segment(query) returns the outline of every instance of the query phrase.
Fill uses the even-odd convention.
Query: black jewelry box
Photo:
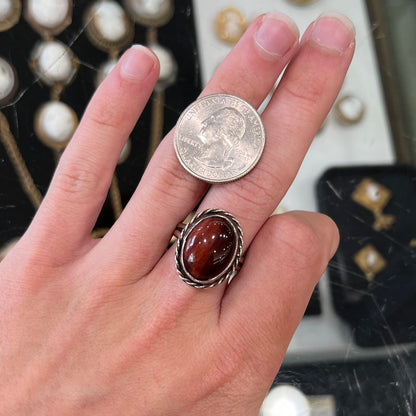
[[[317,186],[317,194],[320,211],[330,216],[338,225],[340,232],[340,244],[337,252],[329,265],[329,275],[335,310],[351,327],[357,344],[365,347],[416,341],[416,169],[408,166],[367,166],[329,169],[320,179]],[[370,198],[376,199],[381,196],[373,191],[385,192],[386,197],[382,209],[365,198],[357,201],[357,192],[363,191],[363,185],[367,184]],[[387,222],[381,230],[375,224],[376,215],[393,220]],[[376,214],[367,207],[375,208]]]
[[[19,84],[14,99],[1,107],[0,111],[5,115],[19,150],[34,182],[41,194],[45,194],[56,166],[56,154],[36,137],[33,126],[35,114],[40,105],[50,100],[50,87],[38,80],[30,68],[30,55],[36,43],[42,40],[41,36],[28,24],[22,13],[19,22],[8,30],[0,33],[0,55],[15,67]],[[199,95],[201,88],[198,54],[196,43],[191,0],[175,1],[173,17],[165,24],[157,28],[157,39],[159,44],[171,51],[178,66],[178,70],[175,83],[166,89],[164,96],[163,119],[163,136],[172,128],[183,109]],[[109,58],[108,54],[95,47],[86,36],[84,14],[91,1],[80,0],[73,3],[72,23],[61,33],[53,38],[69,46],[79,61],[79,70],[72,83],[66,87],[61,95],[60,100],[71,107],[80,119],[95,89],[94,81],[99,66]],[[24,190],[4,146],[0,143],[0,249],[11,240],[22,235],[29,224],[36,210]],[[125,162],[118,165],[116,173],[122,204],[125,205],[134,191],[144,171],[148,155],[152,118],[152,97],[130,136],[131,140],[131,152]],[[109,228],[115,220],[113,210],[109,199],[107,199],[95,228]],[[148,28],[135,23],[133,43],[147,44]]]

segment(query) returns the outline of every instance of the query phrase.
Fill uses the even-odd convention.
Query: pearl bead
[[[49,29],[53,29],[63,24],[68,15],[70,8],[70,2],[66,0],[29,0],[27,5],[29,14],[34,21],[41,26]]]
[[[64,44],[58,41],[50,41],[38,43],[32,53],[32,59],[35,64],[35,71],[39,78],[48,85],[52,85],[57,82],[67,85],[73,78],[77,70],[77,66],[74,62],[75,58],[71,50]]]
[[[128,29],[126,25],[126,16],[124,10],[117,2],[111,1],[102,1],[93,5],[91,13],[92,13],[94,23],[98,32],[103,39],[109,42],[116,42],[123,38],[127,35]]]
[[[2,103],[8,101],[11,97],[16,89],[17,80],[15,74],[15,72],[11,65],[4,59],[0,57],[0,102]]]
[[[38,137],[48,146],[55,149],[60,150],[64,148],[72,136],[77,126],[78,121],[74,110],[67,105],[59,101],[49,101],[40,107],[35,116],[35,131]]]

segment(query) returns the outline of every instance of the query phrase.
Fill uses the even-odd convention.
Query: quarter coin
[[[233,181],[242,177],[252,170],[259,160],[263,151],[265,142],[265,132],[260,116],[252,106],[240,98],[225,94],[213,94],[199,99],[186,108],[178,120],[174,135],[174,145],[177,156],[182,166],[191,174],[199,179],[209,183],[221,183]]]

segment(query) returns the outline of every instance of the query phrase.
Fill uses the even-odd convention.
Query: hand
[[[158,64],[154,55],[144,47],[133,47],[127,51],[92,99],[74,136],[62,157],[47,194],[30,227],[0,266],[0,415],[257,415],[262,401],[280,366],[291,337],[303,314],[312,291],[337,247],[339,234],[332,220],[320,214],[295,212],[269,217],[292,182],[310,143],[338,94],[354,50],[353,26],[344,18],[325,14],[308,28],[299,46],[297,28],[289,18],[276,13],[257,18],[214,75],[202,94],[225,93],[239,96],[255,107],[260,105],[287,64],[284,76],[262,116],[266,134],[266,149],[256,168],[239,181],[210,187],[189,175],[180,165],[174,152],[171,133],[163,140],[124,212],[103,239],[91,239],[91,232],[108,190],[121,149],[149,98],[158,76]],[[232,213],[239,221],[244,232],[245,250],[249,247],[243,268],[228,287],[224,284],[208,290],[193,289],[180,280],[175,269],[174,248],[166,249],[175,228],[201,200],[200,209],[219,208]]]

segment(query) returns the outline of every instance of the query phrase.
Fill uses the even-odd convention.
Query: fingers
[[[338,93],[353,55],[354,45],[354,31],[350,22],[332,15],[328,16],[324,15],[309,28],[303,37],[299,51],[288,67],[273,97],[262,116],[266,132],[266,146],[262,157],[254,170],[238,181],[223,185],[217,185],[212,187],[201,205],[200,210],[216,206],[232,213],[240,222],[244,231],[245,243],[247,247],[259,228],[270,215],[282,198],[293,180],[312,140],[331,107]]]
[[[183,220],[196,205],[208,186],[189,175],[180,165],[174,152],[172,132],[162,142],[144,175],[136,192],[120,218],[101,244],[105,251],[111,245],[114,257],[133,257],[139,264],[146,263],[150,270],[164,252],[177,223]],[[202,95],[218,92],[238,95],[256,107],[265,99],[283,69],[296,49],[298,40],[298,30],[289,18],[280,14],[271,14],[259,18],[249,28],[238,44],[229,54],[203,92]],[[141,248],[142,256],[137,251],[137,247]]]
[[[92,99],[75,134],[62,157],[47,194],[37,216],[38,236],[47,223],[48,228],[43,231],[50,238],[64,237],[66,248],[71,244],[84,239],[91,231],[107,194],[115,166],[124,145],[139,116],[148,100],[158,76],[158,59],[147,48],[137,45],[131,48],[124,54],[115,68],[101,85]]]
[[[354,33],[350,22],[331,15],[322,17],[310,27],[305,34],[298,52],[289,65],[272,99],[262,116],[266,132],[266,145],[263,155],[258,164],[248,175],[234,182],[212,186],[200,205],[199,210],[210,208],[220,208],[233,214],[240,222],[244,235],[244,245],[246,249],[258,231],[276,207],[293,180],[313,137],[323,121],[337,95],[342,84],[354,51]],[[209,294],[194,291],[192,302],[197,303],[202,308],[217,308],[221,295],[225,289],[225,284],[210,290]],[[165,270],[174,269],[174,253],[172,249],[162,261]],[[171,284],[172,291],[178,296],[189,288],[180,287],[174,278]],[[336,45],[333,38],[337,39]]]
[[[228,334],[230,343],[244,349],[246,357],[252,357],[251,365],[263,379],[258,381],[268,387],[276,374],[294,332],[303,315],[311,295],[328,262],[335,252],[338,245],[339,237],[338,230],[332,220],[322,214],[302,212],[292,212],[271,217],[261,229],[251,245],[242,268],[225,292],[221,306],[220,325],[222,334]]]

